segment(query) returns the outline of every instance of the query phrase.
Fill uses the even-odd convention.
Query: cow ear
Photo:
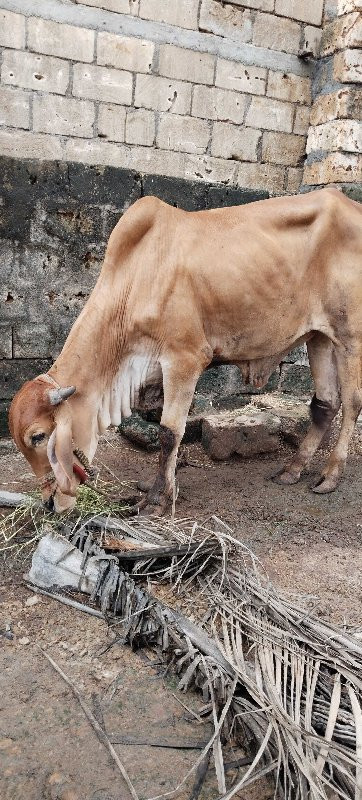
[[[72,433],[71,417],[67,414],[56,414],[56,426],[49,439],[47,450],[48,458],[56,478],[60,491],[65,494],[70,494],[72,489],[73,477],[73,456]]]

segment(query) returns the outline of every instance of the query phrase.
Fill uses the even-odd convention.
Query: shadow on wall
[[[0,170],[1,180],[0,255],[2,267],[2,303],[0,329],[0,435],[7,435],[7,410],[11,399],[23,382],[47,370],[61,349],[71,326],[82,308],[98,276],[108,238],[116,222],[129,205],[141,196],[153,194],[173,205],[192,210],[243,204],[266,198],[268,193],[151,175],[143,176],[133,171],[106,167],[1,158]],[[243,396],[251,390],[242,383],[239,371],[236,367],[223,366],[209,370],[199,381],[197,397],[200,405],[213,397],[221,409],[243,405]],[[268,390],[277,388],[298,393],[309,389],[309,372],[303,353],[296,353],[269,381]]]

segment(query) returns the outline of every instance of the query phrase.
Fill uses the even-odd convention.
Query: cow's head
[[[45,506],[50,510],[61,512],[74,507],[77,489],[80,481],[74,471],[72,420],[70,405],[67,400],[75,391],[75,387],[60,388],[45,374],[24,384],[11,403],[9,415],[9,425],[12,436],[17,446],[26,458],[39,481]]]

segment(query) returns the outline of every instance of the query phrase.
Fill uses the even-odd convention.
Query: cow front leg
[[[152,487],[153,487],[154,481],[153,479],[148,479],[144,480],[142,479],[137,482],[136,486],[138,490],[144,494],[148,494]],[[187,466],[187,463],[184,463],[183,458],[182,452],[179,447],[177,455],[175,471],[176,477],[178,472],[182,467]]]
[[[179,442],[175,432],[168,427],[161,424],[159,433],[160,449],[158,472],[156,478],[151,484],[146,496],[138,505],[138,509],[143,514],[160,516],[164,514],[172,502],[175,489],[175,467]]]
[[[198,378],[208,362],[202,358],[182,356],[182,359],[168,358],[161,361],[163,376],[164,402],[160,428],[160,451],[158,471],[156,478],[148,492],[147,496],[139,503],[138,508],[142,514],[161,515],[172,505],[175,494],[175,474],[178,449],[184,433],[188,414]]]
[[[299,481],[302,471],[308,466],[330,427],[331,423],[340,407],[340,396],[336,357],[333,344],[325,335],[317,333],[307,344],[310,367],[316,392],[311,402],[311,413],[312,423],[310,428],[293,458],[274,478],[275,482],[285,485],[295,484]]]

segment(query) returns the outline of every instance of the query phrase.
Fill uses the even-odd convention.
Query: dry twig
[[[133,800],[140,800],[129,777],[123,765],[105,732],[96,719],[73,682],[66,675],[56,662],[41,648],[40,649],[42,653],[52,666],[67,684],[71,689],[73,693],[79,702],[86,716],[96,733],[99,739],[109,752],[112,758],[119,770],[127,785],[132,796]]]
[[[65,605],[72,607],[81,612],[94,616],[103,620],[105,619],[104,615],[96,609],[82,603],[77,602],[71,598],[54,592],[50,592],[36,586],[32,586],[30,583],[25,583],[25,586],[30,590],[37,594],[41,594],[57,601]]]

